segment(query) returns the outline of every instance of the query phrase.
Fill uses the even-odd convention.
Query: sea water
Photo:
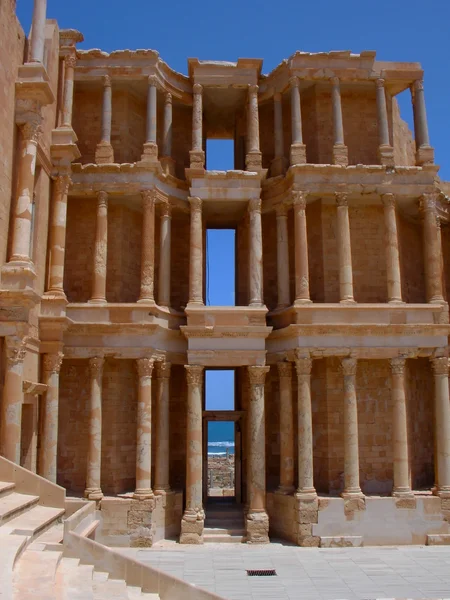
[[[234,422],[227,422],[216,421],[208,423],[208,455],[215,455],[217,456],[226,455],[227,449],[230,454],[234,454],[235,449],[234,438]]]

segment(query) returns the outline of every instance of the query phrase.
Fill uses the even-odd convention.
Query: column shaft
[[[391,193],[382,195],[382,200],[384,207],[385,233],[386,253],[387,288],[388,302],[393,303],[398,302],[402,302],[401,273],[400,268],[399,247],[399,243],[397,227],[396,210],[396,205],[395,196]]]
[[[337,238],[338,248],[339,270],[340,298],[340,302],[354,302],[351,244],[349,216],[347,200],[347,194],[343,193],[336,193],[337,211]]]
[[[414,114],[415,136],[417,148],[424,146],[430,146],[430,142],[429,135],[427,118],[425,102],[423,81],[417,80],[414,84],[413,88],[414,90],[414,100],[413,104]]]
[[[203,305],[203,237],[202,214],[202,199],[195,197],[189,197],[191,217],[190,224],[190,258],[189,281],[189,303],[199,304]]]
[[[166,362],[161,364],[157,373],[157,390],[156,413],[156,429],[155,433],[156,439],[155,468],[155,478],[154,489],[155,493],[166,492],[170,492],[169,473],[169,451],[170,407],[169,403],[170,377],[171,364]]]
[[[299,85],[299,81],[297,77],[290,78],[291,100],[291,121],[292,143],[295,144],[303,144],[301,109],[301,102]]]
[[[151,485],[151,450],[152,446],[151,441],[152,405],[152,384],[153,358],[139,358],[137,362],[138,380],[137,429],[136,454],[136,488],[133,496],[138,499],[147,499],[153,496]]]
[[[384,83],[385,83],[383,79],[378,79],[376,83],[377,112],[378,122],[379,144],[381,146],[389,146],[390,144],[389,128],[386,98]]]
[[[194,84],[193,89],[193,100],[192,123],[192,149],[190,152],[190,167],[194,169],[204,169],[205,155],[203,149],[203,104],[202,99],[203,87],[199,84]]]
[[[344,140],[344,134],[343,119],[341,99],[340,80],[336,77],[332,77],[332,102],[333,124],[333,137],[334,141],[333,150],[333,164],[344,166],[348,166],[348,150]]]
[[[142,237],[141,262],[141,281],[139,302],[154,302],[154,256],[155,252],[154,248],[155,238],[155,206],[156,192],[153,188],[152,190],[146,190],[142,192],[143,206]]]
[[[87,467],[85,497],[91,500],[100,500],[103,496],[101,489],[101,460],[102,438],[102,377],[104,361],[103,357],[94,357],[89,359],[90,385],[89,411],[88,416],[89,423]]]
[[[76,65],[76,55],[69,55],[65,57],[64,89],[63,100],[62,123],[62,127],[72,127],[73,102],[74,86],[74,72]]]
[[[292,386],[292,372],[291,363],[287,362],[281,362],[277,363],[279,378],[280,412],[280,483],[278,491],[282,493],[291,493],[294,489],[294,440],[293,417]]]
[[[438,493],[446,497],[450,497],[450,407],[448,373],[448,357],[432,359],[432,365],[434,374],[435,394],[435,413],[436,465],[437,485]]]
[[[392,402],[393,407],[392,420],[393,432],[394,480],[393,495],[400,496],[411,495],[411,491],[409,473],[410,468],[409,461],[408,443],[407,422],[407,412],[405,388],[405,364],[406,362],[404,358],[395,358],[390,361],[391,370]]]
[[[161,205],[160,253],[159,260],[159,306],[170,307],[171,285],[171,207],[168,201]]]
[[[4,377],[3,394],[0,409],[0,454],[10,461],[20,465],[21,449],[21,429],[23,398],[23,364],[26,353],[25,347],[21,345],[10,344],[5,337],[6,361],[6,368]]]
[[[45,31],[47,4],[47,0],[34,0],[34,8],[32,22],[31,49],[30,50],[30,62],[44,63]]]
[[[165,93],[164,113],[163,136],[163,157],[171,157],[172,151],[172,125],[173,117],[172,94],[170,93]]]
[[[274,93],[274,130],[275,152],[275,158],[282,158],[284,154],[284,142],[283,125],[282,102],[282,97],[280,93]]]
[[[57,476],[58,422],[59,398],[59,375],[63,357],[62,353],[56,353],[54,354],[45,354],[43,360],[43,381],[47,386],[47,390],[43,398],[42,426],[41,433],[39,461],[39,474],[50,481],[56,484]]]
[[[94,303],[102,303],[106,302],[106,287],[107,265],[108,226],[108,196],[106,192],[102,191],[98,193],[97,202],[96,239],[95,237],[93,268],[93,281],[92,296],[89,302]]]
[[[259,115],[258,95],[259,87],[256,85],[249,85],[248,90],[247,124],[247,143],[246,166],[247,170],[252,171],[260,169],[262,165],[262,155],[260,151]]]
[[[356,389],[355,385],[356,381],[356,376],[357,360],[352,358],[345,358],[341,360],[341,368],[344,378],[344,481],[344,491],[343,495],[362,495],[361,491],[359,477],[359,447],[358,424],[358,415]]]
[[[146,139],[146,143],[156,144],[157,138],[157,88],[156,79],[154,76],[150,76],[148,82],[147,109],[147,120]]]
[[[444,301],[443,296],[443,285],[441,267],[441,250],[440,235],[437,220],[436,198],[434,194],[424,194],[421,199],[420,206],[423,216],[423,240],[424,262],[426,282],[427,302],[434,303],[440,303]]]
[[[312,419],[311,390],[311,378],[312,360],[308,357],[301,356],[299,352],[296,352],[296,367],[298,387],[298,485],[297,494],[306,495],[315,494],[313,471],[313,442]]]
[[[306,210],[307,198],[305,193],[295,190],[292,193],[294,212],[295,240],[295,304],[310,303],[309,278],[309,267],[308,250],[307,229]]]
[[[67,200],[68,190],[72,180],[67,176],[59,176],[54,183],[53,192],[53,201],[49,237],[49,273],[48,294],[59,296],[65,299],[64,286],[64,272],[67,216]]]
[[[97,145],[95,157],[97,164],[105,164],[114,162],[114,153],[111,144],[112,114],[112,86],[110,77],[106,74],[103,78],[103,94],[102,117],[102,128],[101,141]]]
[[[276,212],[277,230],[277,276],[278,298],[278,308],[287,308],[290,304],[289,275],[289,257],[288,234],[288,228],[287,207],[283,204],[278,207]]]
[[[249,247],[250,251],[249,262],[249,272],[250,306],[259,306],[263,305],[263,287],[262,244],[261,199],[253,199],[249,201]]]

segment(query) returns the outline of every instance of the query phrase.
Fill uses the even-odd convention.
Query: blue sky
[[[436,163],[441,165],[440,177],[450,181],[450,70],[448,64],[450,33],[450,0],[340,0],[330,0],[270,2],[266,0],[229,1],[223,2],[208,0],[157,2],[146,0],[129,0],[125,3],[118,0],[48,0],[48,17],[57,19],[61,27],[79,29],[86,38],[80,48],[99,48],[103,50],[149,48],[155,49],[172,68],[186,74],[188,56],[203,59],[233,61],[240,57],[264,58],[263,72],[267,73],[297,50],[314,52],[336,50],[350,50],[357,53],[363,50],[376,50],[378,60],[405,61],[419,61],[425,71],[425,90],[431,142],[436,150]],[[227,242],[226,233],[222,232],[209,240],[210,260],[219,266],[209,276],[209,303],[214,304],[216,298],[224,298],[222,304],[232,304],[231,287],[234,283],[230,253],[224,252]],[[208,169],[232,169],[229,153],[224,153],[218,145],[212,145],[208,153]],[[232,389],[230,376],[216,371],[217,382],[215,404],[220,407]],[[17,0],[17,12],[25,31],[30,29],[33,0]],[[409,93],[399,97],[402,114],[412,127],[412,115]]]

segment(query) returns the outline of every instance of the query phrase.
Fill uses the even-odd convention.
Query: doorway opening
[[[235,497],[235,423],[232,421],[208,421],[208,429],[207,433],[208,439],[207,470],[208,468],[207,498],[226,497]]]
[[[234,170],[235,166],[234,148],[235,144],[233,139],[206,139],[206,170],[218,170],[223,171]]]
[[[235,295],[236,281],[236,229],[225,229],[207,228],[206,233],[206,302],[207,306],[235,306],[236,299]]]

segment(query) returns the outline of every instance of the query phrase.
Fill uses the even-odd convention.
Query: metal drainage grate
[[[265,570],[247,570],[247,575],[250,576],[266,577],[269,576],[276,576],[277,574],[275,569],[267,569]]]

